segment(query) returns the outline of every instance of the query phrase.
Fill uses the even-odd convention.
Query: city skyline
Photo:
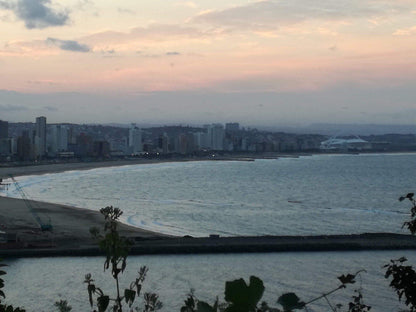
[[[301,125],[320,122],[345,123],[414,124],[416,120],[415,98],[416,68],[416,4],[412,1],[327,1],[312,3],[304,0],[286,1],[158,1],[93,1],[14,0],[0,2],[0,23],[3,33],[0,43],[0,119],[12,121],[31,121],[35,116],[46,115],[51,122],[109,122],[130,123],[203,122],[237,120],[244,124],[272,126],[276,124]]]

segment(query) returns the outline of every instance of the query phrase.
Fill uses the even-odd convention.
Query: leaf
[[[0,275],[4,275],[7,274],[5,271],[0,270]]]
[[[410,200],[412,200],[414,196],[414,193],[409,193],[406,195],[406,199],[407,198]]]
[[[355,279],[354,281],[355,275],[349,274],[345,275],[342,275],[338,277],[338,278],[342,284],[351,284],[355,283]]]
[[[225,289],[225,300],[231,304],[230,311],[234,310],[234,308],[243,309],[243,311],[250,311],[254,310],[257,304],[260,300],[263,294],[264,290],[264,286],[262,280],[254,276],[251,276],[249,285],[242,279],[226,282]]]
[[[135,299],[136,293],[136,291],[129,289],[125,289],[124,294],[126,303],[130,304],[128,305],[130,306],[132,305]]]
[[[99,312],[105,312],[109,304],[109,296],[101,296],[97,298],[97,304]]]
[[[291,311],[295,309],[300,309],[304,307],[304,302],[300,301],[300,298],[294,293],[287,293],[280,296],[277,301],[280,305],[282,305],[284,311]]]

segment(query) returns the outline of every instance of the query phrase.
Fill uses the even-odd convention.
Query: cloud
[[[142,49],[144,44],[160,42],[176,42],[179,40],[190,40],[203,41],[214,34],[209,31],[204,31],[192,26],[187,26],[171,24],[152,24],[147,27],[137,27],[132,29],[128,32],[108,31],[100,32],[83,37],[82,40],[91,44],[96,48],[103,49],[113,48],[119,51],[126,49]]]
[[[4,9],[8,9],[11,10],[12,8],[12,4],[9,3],[5,1],[0,1],[0,8]]]
[[[0,104],[0,110],[3,112],[13,112],[22,111],[26,111],[30,108],[20,105],[2,104]]]
[[[393,34],[393,35],[398,36],[407,36],[416,35],[416,26],[412,26],[414,27],[405,28],[396,30]]]
[[[170,56],[174,56],[182,54],[181,53],[174,51],[170,52],[167,52],[166,55]]]
[[[39,28],[44,28],[54,26],[61,26],[66,24],[69,19],[69,15],[67,11],[68,10],[58,11],[51,7],[51,0],[17,0],[16,2],[12,2],[0,1],[0,8],[13,11],[16,16],[20,19],[24,21],[26,28],[30,29]]]
[[[355,18],[369,18],[381,16],[390,16],[396,14],[410,12],[416,5],[405,2],[384,0],[375,1],[367,0],[352,0],[347,2],[336,0],[312,0],[310,1],[298,0],[285,1],[281,0],[265,0],[252,3],[246,5],[233,7],[223,10],[212,10],[199,13],[196,17],[192,18],[191,21],[201,23],[206,23],[218,26],[222,26],[231,27],[237,29],[243,29],[247,28],[259,30],[291,25],[309,20],[341,20]]]
[[[42,108],[46,111],[51,112],[55,112],[59,111],[59,109],[55,107],[51,106],[43,106]]]
[[[88,52],[91,50],[90,49],[87,45],[78,43],[77,41],[69,40],[62,40],[54,38],[47,38],[46,42],[49,43],[56,45],[61,49],[63,50],[77,52]]]

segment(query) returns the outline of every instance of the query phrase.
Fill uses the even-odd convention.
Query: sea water
[[[137,227],[178,235],[206,236],[210,234],[231,235],[300,235],[323,234],[345,234],[369,232],[403,232],[401,225],[409,216],[409,203],[399,203],[397,199],[401,195],[415,190],[416,154],[369,154],[365,155],[318,155],[309,157],[257,160],[253,162],[235,161],[203,161],[134,165],[22,177],[17,178],[27,195],[33,199],[76,206],[96,210],[111,204],[124,210],[123,221]],[[21,195],[11,186],[5,195],[17,197]]]
[[[95,210],[108,205],[120,207],[125,213],[123,221],[132,225],[171,234],[200,236],[215,233],[222,235],[282,235],[341,234],[371,232],[390,232],[405,233],[401,226],[409,217],[409,203],[397,201],[399,196],[415,190],[416,154],[373,154],[369,155],[328,155],[270,160],[257,160],[253,162],[207,161],[137,165],[22,177],[17,178],[27,194],[33,199],[77,206]],[[348,292],[332,298],[333,303],[346,303],[354,288],[362,286],[365,300],[376,311],[391,311],[400,309],[397,297],[384,278],[382,266],[391,259],[407,256],[412,264],[416,263],[415,251],[384,251],[378,252],[272,253],[266,254],[159,256],[130,257],[128,270],[124,279],[126,285],[133,279],[140,265],[148,265],[150,269],[146,289],[158,293],[165,304],[164,311],[178,311],[188,292],[194,288],[198,297],[212,302],[217,295],[222,300],[225,281],[255,275],[263,279],[266,286],[265,300],[273,304],[279,295],[285,292],[296,292],[303,300],[307,300],[337,286],[336,276],[364,269],[368,270]],[[82,280],[85,273],[91,272],[100,286],[110,291],[114,286],[109,273],[102,272],[103,258],[52,258],[48,259],[22,259],[10,261],[6,278],[6,294],[10,302],[23,305],[30,311],[52,311],[53,301],[66,298],[76,311],[89,311],[87,294]],[[329,311],[327,303],[321,302],[314,306],[315,311]],[[5,195],[18,197],[17,191],[10,187]]]
[[[212,304],[217,296],[220,301],[224,302],[224,286],[226,281],[243,278],[248,282],[250,276],[254,275],[262,279],[266,288],[263,299],[273,306],[277,306],[276,299],[284,293],[294,292],[305,302],[339,286],[338,276],[349,273],[353,274],[360,270],[365,269],[356,279],[356,283],[329,297],[332,304],[342,303],[345,311],[355,289],[362,289],[365,303],[372,306],[372,311],[398,311],[403,308],[393,290],[389,286],[389,281],[385,279],[383,265],[402,256],[407,256],[411,264],[416,265],[416,253],[412,251],[368,251],[362,252],[313,252],[246,254],[137,256],[129,257],[127,269],[121,278],[121,289],[128,287],[134,281],[140,266],[147,265],[149,269],[143,292],[156,292],[164,304],[163,312],[179,311],[188,293],[194,288],[197,297]],[[105,293],[114,296],[115,292],[115,284],[110,272],[103,272],[104,257],[98,257],[80,258],[50,258],[9,260],[7,269],[8,274],[4,276],[7,302],[26,307],[29,312],[54,311],[53,305],[55,301],[67,300],[75,312],[90,311],[86,286],[83,282],[85,273],[91,273],[97,286],[101,287]],[[331,311],[324,300],[312,304],[310,311]]]

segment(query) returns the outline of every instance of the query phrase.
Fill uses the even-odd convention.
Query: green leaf
[[[281,305],[282,305],[284,311],[291,311],[295,309],[301,309],[305,306],[304,302],[300,301],[299,297],[294,293],[287,293],[285,294],[284,294],[279,297],[277,302]]]
[[[97,298],[97,304],[99,312],[105,312],[109,304],[109,296],[101,296]]]
[[[355,283],[355,275],[349,274],[345,275],[342,275],[338,277],[338,278],[342,284],[351,284]]]
[[[198,301],[197,306],[197,312],[216,312],[217,310],[213,307],[212,307],[207,303],[202,301]]]
[[[4,275],[7,274],[5,271],[0,270],[0,275]]]
[[[132,305],[135,299],[136,293],[136,291],[129,289],[125,289],[124,294],[126,303],[130,304],[128,305],[130,306]]]
[[[235,308],[239,309],[242,311],[254,311],[257,304],[260,300],[263,294],[264,290],[264,286],[262,281],[258,278],[254,276],[251,276],[249,285],[242,279],[226,282],[225,289],[225,300],[231,304],[231,305],[227,311],[234,311]]]

